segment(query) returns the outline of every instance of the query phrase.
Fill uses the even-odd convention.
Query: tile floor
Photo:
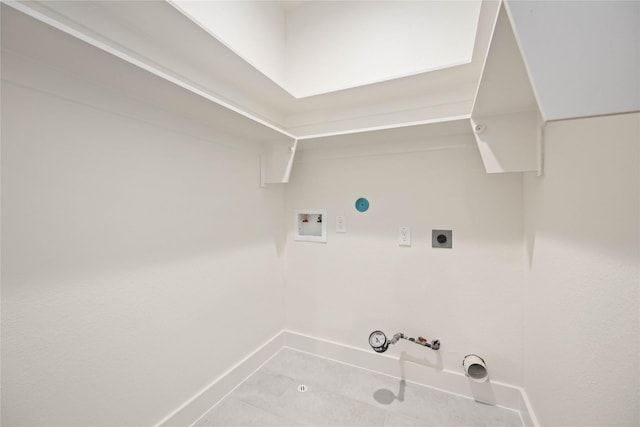
[[[479,403],[466,398],[409,383],[390,377],[293,350],[284,348],[221,402],[195,423],[193,427],[251,426],[262,427],[311,426],[424,427],[459,427],[463,426],[510,427],[522,427],[522,421],[518,412]],[[307,385],[307,392],[297,391],[300,384]]]

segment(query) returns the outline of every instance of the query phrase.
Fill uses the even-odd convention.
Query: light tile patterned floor
[[[326,426],[345,427],[358,426],[377,427],[523,427],[520,415],[515,411],[479,403],[469,399],[414,384],[289,349],[283,349],[227,397],[201,418],[193,427],[224,427],[247,426],[264,427],[313,426],[322,427]],[[307,392],[299,392],[298,387],[301,383],[308,386]]]

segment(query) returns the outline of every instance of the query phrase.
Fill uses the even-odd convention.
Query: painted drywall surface
[[[260,190],[259,158],[255,153],[234,151],[219,144],[123,116],[121,112],[92,107],[92,98],[79,103],[2,81],[2,425],[129,426],[154,425],[283,328],[282,274],[279,264],[276,237],[281,233],[283,194],[281,189]],[[92,92],[103,101],[115,96]]]
[[[454,65],[471,62],[481,2],[377,2],[308,2],[296,7],[287,14],[286,25],[286,81],[290,92],[300,97],[333,91]]]
[[[285,45],[286,39],[285,10],[275,2],[267,1],[196,1],[170,0],[172,4],[233,50],[237,54],[279,85],[286,87],[285,76]]]
[[[540,178],[527,174],[524,183],[525,193],[526,271],[524,340],[525,387],[541,424],[547,426],[636,426],[640,424],[639,319],[640,313],[639,272],[640,250],[640,114],[632,114],[550,123],[545,130],[545,175]]]
[[[296,242],[292,240],[292,223],[287,225],[288,231],[285,261],[287,328],[316,337],[370,350],[367,341],[370,332],[379,329],[390,335],[399,332],[443,341],[438,353],[405,341],[389,349],[389,354],[415,360],[425,365],[462,372],[461,363],[465,354],[476,353],[486,358],[492,379],[516,385],[521,384],[522,334],[521,312],[522,260],[522,176],[513,174],[486,175],[471,135],[438,137],[431,141],[389,141],[378,147],[361,146],[341,149],[336,147],[306,151],[302,142],[286,195],[287,212],[300,208],[327,208],[328,243]],[[453,229],[453,249],[432,249],[431,229]],[[412,247],[399,247],[398,242],[399,226],[411,226]],[[360,197],[367,197],[371,206],[366,213],[357,212],[354,203]],[[336,233],[336,215],[346,215],[347,234]],[[399,146],[410,152],[390,154],[389,150]]]
[[[205,2],[175,0],[171,3],[275,82],[297,98],[305,97],[470,62],[472,57],[481,2],[473,1],[447,2],[303,2],[290,8],[271,1],[227,1]]]
[[[544,119],[549,120],[636,111],[640,110],[640,1],[511,1],[507,3],[540,106]]]

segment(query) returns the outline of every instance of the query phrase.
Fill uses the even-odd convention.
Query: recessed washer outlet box
[[[327,240],[327,234],[326,223],[327,213],[326,209],[294,209],[294,235],[293,237],[295,241],[326,242]]]
[[[432,248],[452,248],[452,230],[432,230]]]

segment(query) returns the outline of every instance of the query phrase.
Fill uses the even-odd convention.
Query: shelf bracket
[[[288,141],[276,141],[267,144],[265,150],[260,156],[261,164],[261,187],[266,187],[270,184],[279,184],[288,183],[290,176],[297,147],[298,140]]]
[[[524,112],[478,117],[472,117],[471,124],[477,145],[487,173],[497,173],[535,171],[538,176],[542,175],[543,157],[543,123],[536,112]]]
[[[487,173],[526,172],[536,172],[539,177],[543,172],[543,155],[544,123],[528,71],[511,22],[504,4],[501,4],[497,16],[471,115],[471,126]]]

